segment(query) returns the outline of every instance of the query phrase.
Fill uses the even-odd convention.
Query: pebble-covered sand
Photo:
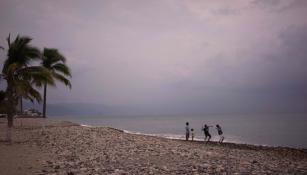
[[[44,119],[17,119],[13,133],[13,144],[4,143],[6,122],[4,119],[0,119],[0,174],[71,174],[111,174],[115,175],[126,174],[307,174],[307,151],[298,149],[265,147],[248,145],[232,144],[227,143],[223,144],[198,142],[175,140],[148,136],[128,134],[118,130],[104,127],[94,128],[79,126],[73,123],[47,120],[45,129],[42,128]]]

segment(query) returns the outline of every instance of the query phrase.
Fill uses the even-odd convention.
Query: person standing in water
[[[223,132],[221,127],[218,123],[216,126],[216,128],[218,132],[218,134],[220,137],[219,143],[222,143],[224,139]]]
[[[186,132],[186,141],[190,140],[189,139],[190,133],[189,123],[187,122],[186,122],[186,128],[185,126]]]
[[[209,132],[209,127],[213,127],[212,126],[208,126],[205,124],[202,130],[203,130],[205,135],[205,139],[203,140],[207,141],[206,140],[209,142],[211,138],[211,134]],[[208,137],[208,140],[207,139]]]

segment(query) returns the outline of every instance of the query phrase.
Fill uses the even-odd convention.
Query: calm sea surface
[[[185,123],[190,122],[190,128],[194,128],[196,139],[203,140],[203,132],[200,131],[203,124],[215,126],[216,124],[220,124],[223,130],[226,142],[244,143],[277,146],[284,146],[300,148],[307,148],[307,114],[244,114],[237,115],[210,115],[188,116],[117,116],[50,116],[49,119],[56,119],[67,120],[81,124],[93,126],[107,126],[125,130],[125,131],[135,133],[155,135],[163,137],[184,139],[185,130]],[[217,132],[214,126],[210,130],[213,140],[218,140]]]

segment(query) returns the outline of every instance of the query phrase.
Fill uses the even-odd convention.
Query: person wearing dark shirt
[[[209,132],[209,127],[213,127],[211,126],[209,126],[205,124],[203,128],[201,129],[203,130],[205,135],[205,139],[203,140],[207,141],[206,140],[209,142],[211,138],[211,134]],[[207,139],[208,137],[208,140]]]

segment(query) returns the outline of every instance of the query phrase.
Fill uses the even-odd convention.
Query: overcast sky
[[[56,47],[68,58],[67,64],[72,68],[72,90],[59,85],[55,88],[49,88],[48,103],[91,103],[115,106],[137,106],[141,108],[148,108],[153,107],[158,110],[166,107],[174,111],[237,110],[247,111],[253,109],[266,111],[286,109],[292,111],[300,111],[307,108],[307,0],[301,0],[192,0],[92,0],[88,1],[74,0],[56,0],[52,1],[42,0],[0,0],[0,45],[6,46],[5,38],[11,33],[14,37],[18,34],[33,37],[33,45],[40,47]],[[5,59],[5,54],[1,52],[1,60]]]

